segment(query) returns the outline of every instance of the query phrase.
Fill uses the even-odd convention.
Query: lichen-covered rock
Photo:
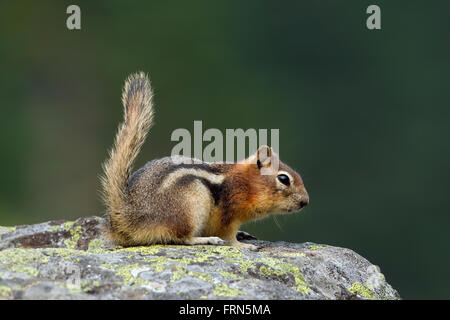
[[[97,217],[79,218],[76,222],[54,221],[34,225],[11,227],[0,227],[0,299],[399,299],[399,295],[385,280],[378,268],[356,253],[348,249],[309,243],[300,244],[246,240],[260,248],[256,252],[225,246],[198,246],[158,245],[142,247],[117,248],[108,243],[101,235],[102,218]]]

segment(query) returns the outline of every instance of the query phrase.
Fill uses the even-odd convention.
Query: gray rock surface
[[[349,249],[310,243],[296,243],[244,240],[260,247],[256,252],[225,246],[190,246],[158,245],[143,247],[117,248],[108,243],[101,235],[102,217],[79,218],[76,222],[55,221],[38,224],[13,227],[0,227],[0,299],[259,299],[400,299],[399,295],[387,282],[376,266]]]

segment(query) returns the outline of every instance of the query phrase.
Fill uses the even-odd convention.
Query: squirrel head
[[[306,190],[301,177],[296,171],[280,161],[278,154],[270,147],[264,145],[259,148],[255,154],[244,160],[245,163],[249,164],[250,175],[252,180],[250,184],[252,188],[251,192],[254,197],[254,204],[256,213],[262,217],[270,213],[286,213],[299,211],[309,203],[309,196]]]

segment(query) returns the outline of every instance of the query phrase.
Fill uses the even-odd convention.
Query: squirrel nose
[[[300,202],[300,208],[302,208],[308,205],[309,203],[309,197],[305,197],[307,198],[303,198]]]

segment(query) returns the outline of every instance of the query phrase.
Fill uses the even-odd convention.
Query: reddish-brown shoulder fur
[[[223,225],[229,225],[233,220],[237,220],[242,223],[254,218],[253,213],[266,201],[265,196],[268,187],[256,164],[247,164],[237,163],[226,174],[223,186],[223,197],[220,205]]]

